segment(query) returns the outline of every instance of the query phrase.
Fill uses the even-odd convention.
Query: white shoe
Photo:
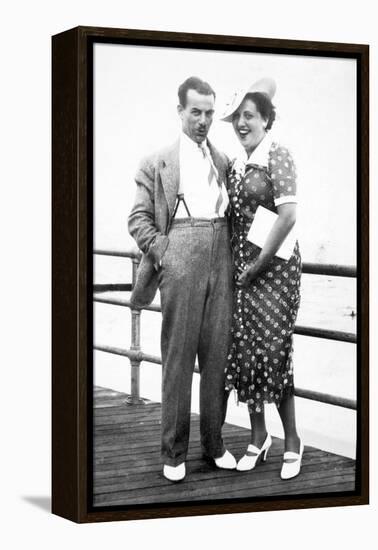
[[[236,461],[233,455],[227,450],[226,450],[222,456],[214,459],[215,464],[218,468],[225,469],[235,469],[236,467]]]
[[[260,449],[255,446],[251,444],[247,446],[247,452],[239,461],[237,465],[237,471],[248,471],[254,469],[257,464],[259,459],[265,462],[267,458],[267,454],[272,444],[272,440],[270,434],[268,434],[261,448]]]
[[[281,473],[281,479],[290,479],[296,477],[300,473],[302,457],[304,449],[304,446],[302,440],[300,442],[300,447],[299,454],[294,452],[288,451],[284,453],[283,458],[284,461],[282,466]],[[293,460],[293,462],[284,462],[287,460]]]
[[[176,466],[174,466],[164,465],[163,470],[163,474],[167,479],[171,481],[176,482],[183,480],[186,474],[185,462],[184,464],[184,462]]]

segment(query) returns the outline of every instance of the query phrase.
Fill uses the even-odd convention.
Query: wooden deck
[[[288,481],[282,481],[279,476],[283,451],[283,441],[275,437],[266,463],[259,464],[254,471],[244,473],[217,469],[202,459],[199,438],[199,416],[192,413],[190,446],[187,461],[187,476],[182,482],[175,484],[163,478],[160,457],[160,403],[151,402],[135,405],[125,405],[126,394],[102,388],[95,388],[94,399],[94,506],[104,506],[161,503],[184,501],[291,495],[353,491],[355,487],[355,461],[347,458],[306,446],[304,454],[301,473],[298,477]],[[226,423],[223,430],[225,443],[238,459],[243,455],[249,440],[249,430]]]

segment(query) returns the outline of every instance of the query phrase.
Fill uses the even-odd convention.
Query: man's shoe
[[[186,474],[185,462],[184,464],[184,462],[176,466],[174,466],[164,465],[163,469],[163,473],[164,477],[173,482],[177,482],[183,480]]]
[[[223,456],[214,459],[215,464],[218,468],[225,469],[236,469],[237,464],[235,459],[233,455],[232,455],[227,449],[223,455]]]

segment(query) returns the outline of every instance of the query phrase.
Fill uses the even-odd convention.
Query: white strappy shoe
[[[259,459],[265,462],[267,458],[267,454],[272,444],[272,440],[270,434],[268,434],[261,448],[260,449],[253,445],[252,444],[248,445],[246,454],[240,459],[237,465],[237,471],[246,471],[254,469],[257,464]]]
[[[284,461],[282,466],[281,473],[281,479],[287,480],[296,477],[300,473],[302,458],[304,449],[304,445],[301,439],[300,444],[300,448],[299,453],[288,451],[284,453],[283,458]],[[288,460],[292,460],[292,462],[284,462]]]

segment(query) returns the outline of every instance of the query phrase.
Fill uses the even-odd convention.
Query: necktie
[[[216,181],[218,185],[219,192],[215,207],[215,211],[219,216],[219,210],[221,205],[223,201],[222,193],[221,184],[219,180],[219,175],[217,169],[214,164],[213,160],[210,153],[208,149],[205,145],[204,141],[200,143],[199,142],[198,146],[201,151],[203,155],[209,161],[210,167],[208,178],[208,182],[210,186],[212,179],[214,175]]]

